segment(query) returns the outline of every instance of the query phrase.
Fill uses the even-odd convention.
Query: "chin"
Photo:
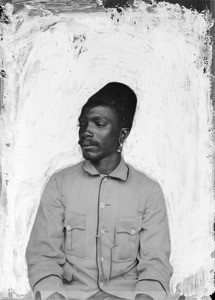
[[[84,159],[87,160],[95,162],[99,160],[100,159],[102,159],[97,154],[84,151],[82,153]]]

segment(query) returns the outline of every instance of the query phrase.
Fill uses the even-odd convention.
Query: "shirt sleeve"
[[[68,300],[68,298],[63,286],[61,279],[59,277],[51,275],[52,276],[50,276],[39,281],[34,287],[34,294],[36,295],[35,300],[46,300],[49,296],[53,295],[56,291],[60,294],[66,299]],[[53,289],[54,286],[54,291]]]
[[[139,262],[137,268],[139,276],[138,277],[138,281],[136,287],[135,295],[141,293],[149,295],[155,300],[162,300],[167,297],[169,290],[169,284],[172,273],[172,267],[169,261],[171,248],[168,223],[165,205],[165,202],[162,191],[159,184],[155,182],[150,195],[147,200],[146,207],[143,215],[142,224],[142,229],[140,232],[140,248],[138,258]]]
[[[65,293],[62,281],[63,271],[62,266],[67,261],[64,252],[62,251],[64,235],[64,207],[62,203],[62,198],[56,177],[54,173],[49,180],[43,192],[39,206],[26,251],[26,256],[28,271],[28,276],[30,285],[35,294],[40,292],[42,300],[48,299],[47,297],[56,292],[65,296]]]

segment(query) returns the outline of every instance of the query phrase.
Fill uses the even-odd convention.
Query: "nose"
[[[94,136],[93,129],[90,123],[89,123],[84,126],[85,127],[80,128],[80,133],[83,138],[89,137],[93,137]]]

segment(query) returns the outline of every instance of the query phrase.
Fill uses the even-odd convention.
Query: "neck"
[[[99,173],[104,174],[109,174],[119,165],[121,158],[121,154],[119,153],[114,153],[114,154],[108,157],[102,158],[101,160],[97,161],[91,161],[92,165],[96,168]]]

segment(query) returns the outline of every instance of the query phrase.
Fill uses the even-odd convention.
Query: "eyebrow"
[[[91,116],[93,117],[89,119],[94,121],[95,120],[102,120],[103,119],[110,122],[112,121],[110,119],[105,117],[106,116]],[[83,117],[80,117],[78,120],[79,122],[84,121],[87,119]]]
[[[101,116],[94,116],[93,115],[92,120],[99,120],[103,119],[109,121],[109,119],[105,117]]]

